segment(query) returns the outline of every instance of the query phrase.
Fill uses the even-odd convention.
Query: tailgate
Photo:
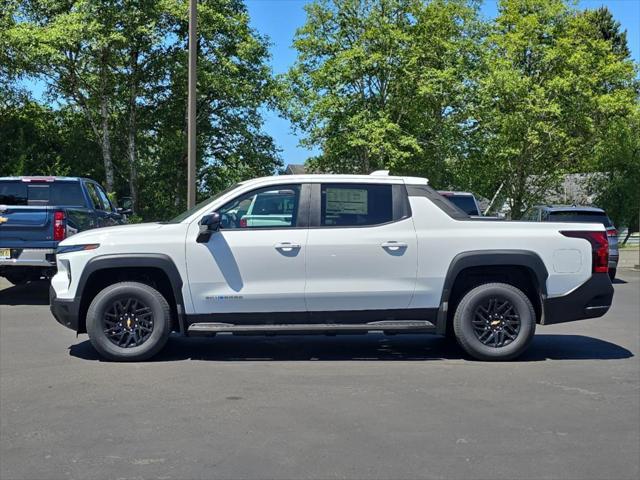
[[[0,247],[21,248],[55,248],[56,242],[53,241],[52,210],[49,206],[22,206],[0,205]]]

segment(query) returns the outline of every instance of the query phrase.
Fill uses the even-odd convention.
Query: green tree
[[[629,58],[631,53],[628,47],[626,30],[622,32],[620,22],[615,20],[610,10],[606,6],[602,6],[594,10],[586,10],[580,13],[584,16],[591,26],[593,38],[598,38],[609,42],[614,53],[623,58]]]
[[[640,207],[640,108],[637,104],[634,113],[627,118],[618,119],[610,124],[596,150],[597,168],[602,174],[596,177],[593,185],[598,193],[596,197],[596,203],[606,210],[615,225],[629,228],[629,233],[639,230]]]
[[[115,187],[112,140],[112,118],[116,109],[115,100],[116,95],[114,73],[118,36],[116,27],[120,6],[114,2],[81,0],[69,2],[62,2],[51,0],[25,0],[15,15],[20,19],[5,34],[23,61],[23,67],[27,73],[47,83],[50,98],[75,107],[82,112],[91,128],[95,140],[101,147],[105,176],[105,185],[108,192],[113,192]]]
[[[626,118],[637,101],[634,63],[620,56],[614,49],[611,41],[594,34],[593,26],[587,15],[579,15],[562,0],[502,0],[494,29],[487,41],[472,119],[476,126],[469,138],[469,152],[457,166],[459,178],[472,189],[490,198],[501,185],[514,218],[519,218],[528,206],[542,199],[545,191],[553,185],[562,173],[577,172],[593,167],[593,157],[601,135],[616,120]]]
[[[23,93],[12,95],[10,102],[0,102],[0,176],[29,174],[34,175],[65,175],[80,170],[84,175],[99,178],[105,175],[100,163],[92,162],[92,157],[99,154],[99,147],[87,137],[91,135],[87,130],[84,117],[71,109],[65,108],[55,110],[40,104]]]
[[[298,52],[297,61],[285,78],[286,114],[306,136],[304,144],[322,147],[322,154],[311,161],[312,168],[330,172],[365,173],[387,167],[397,173],[425,174],[437,183],[445,181],[447,165],[459,155],[465,124],[468,89],[465,83],[476,57],[481,24],[477,21],[477,10],[463,1],[379,0],[318,0],[306,6],[307,22],[296,34],[294,45]]]
[[[21,58],[20,73],[23,77],[47,82],[47,100],[59,109],[82,116],[87,126],[83,131],[98,148],[102,166],[100,177],[110,193],[130,194],[145,218],[168,218],[183,207],[186,187],[187,0],[26,0],[15,3],[17,9],[0,23],[0,39],[12,58]],[[281,164],[273,140],[262,132],[262,109],[273,97],[273,85],[268,60],[267,41],[250,28],[246,8],[241,0],[200,0],[198,7],[199,26],[198,145],[199,192],[201,196],[246,176],[271,173]],[[84,162],[72,165],[70,174],[82,175]]]

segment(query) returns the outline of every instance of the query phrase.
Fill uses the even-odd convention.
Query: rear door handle
[[[274,248],[278,250],[289,251],[291,251],[295,249],[300,249],[302,245],[288,242],[282,242],[274,245]]]
[[[407,243],[394,241],[389,241],[381,244],[381,247],[386,249],[395,250],[403,249],[408,247]]]

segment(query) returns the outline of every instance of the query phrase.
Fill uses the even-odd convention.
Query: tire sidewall
[[[110,285],[100,292],[93,300],[87,313],[87,330],[91,343],[98,352],[110,360],[123,361],[135,361],[147,359],[154,355],[164,347],[170,332],[169,310],[167,302],[161,294],[148,285],[131,282]],[[124,296],[137,298],[149,307],[153,314],[153,329],[151,335],[142,345],[129,348],[117,347],[106,335],[103,330],[103,317],[105,310],[109,308],[116,299]]]
[[[515,358],[527,348],[535,333],[535,312],[531,303],[524,293],[508,284],[486,284],[475,288],[465,295],[459,305],[454,318],[454,326],[457,340],[467,352],[476,358],[490,360],[499,360]],[[488,297],[501,297],[511,302],[520,317],[520,330],[515,340],[503,347],[496,348],[485,345],[476,337],[472,323],[477,307],[486,301]]]

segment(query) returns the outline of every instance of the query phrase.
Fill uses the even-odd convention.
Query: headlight
[[[101,244],[84,244],[80,245],[59,246],[56,251],[56,254],[62,254],[79,251],[93,250],[98,248]]]

